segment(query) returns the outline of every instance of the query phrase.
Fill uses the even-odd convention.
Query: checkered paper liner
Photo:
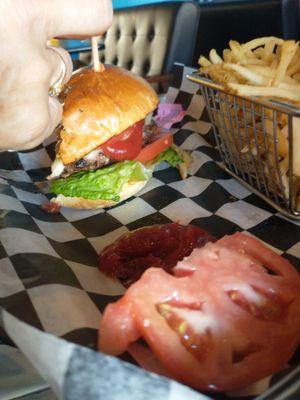
[[[116,358],[107,357],[95,352],[99,320],[106,305],[118,299],[124,292],[123,286],[99,272],[97,265],[99,252],[122,234],[143,226],[174,221],[184,224],[191,223],[197,225],[218,237],[238,231],[246,231],[263,241],[300,268],[300,233],[299,222],[289,221],[280,215],[272,208],[246,189],[224,172],[205,105],[198,86],[184,78],[192,69],[177,65],[175,69],[175,82],[166,95],[168,102],[181,103],[187,111],[184,119],[175,126],[174,142],[192,153],[192,162],[187,179],[181,180],[177,170],[164,164],[155,170],[153,177],[140,194],[107,210],[78,210],[63,208],[59,214],[45,214],[39,207],[50,195],[39,190],[40,184],[48,174],[54,152],[55,141],[53,136],[35,150],[16,153],[12,152],[0,154],[0,303],[3,308],[3,324],[10,336],[49,380],[60,394],[64,391],[64,398],[71,398],[66,386],[74,394],[76,390],[87,390],[94,374],[106,377],[106,369],[113,368],[118,369],[122,384],[115,385],[111,380],[94,385],[107,391],[105,399],[118,398],[115,392],[113,397],[107,392],[123,388],[123,398],[136,399],[161,398],[173,400],[181,398],[200,399],[202,395],[167,379],[151,374]],[[36,345],[38,341],[43,344],[48,341],[51,349],[57,346],[57,355],[66,353],[65,370],[54,371],[42,361],[54,355]],[[75,366],[90,371],[91,379],[82,372],[79,389],[72,380],[71,369]],[[147,389],[136,391],[130,389],[131,383],[138,387],[134,377],[144,382],[143,388],[151,383]],[[28,334],[28,344],[24,345],[21,332],[25,329]],[[274,377],[267,381],[267,386],[279,380]],[[296,365],[300,358],[295,356],[290,365]]]

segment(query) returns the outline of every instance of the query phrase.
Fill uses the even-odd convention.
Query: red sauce
[[[140,153],[142,146],[142,133],[144,122],[144,120],[141,120],[125,130],[121,133],[115,136],[107,141],[99,147],[106,156],[116,161],[132,160]]]
[[[189,225],[185,226],[175,223],[160,225],[155,225],[141,228],[126,234],[104,249],[99,258],[99,269],[103,272],[113,277],[119,278],[126,288],[140,278],[140,277],[147,268],[154,267],[162,268],[172,274],[172,269],[180,260],[189,255],[195,247],[202,247],[209,241],[215,241],[215,238],[197,226]]]
[[[61,206],[53,202],[48,201],[50,202],[41,203],[40,207],[44,212],[49,213],[53,213],[51,214],[58,213],[59,213],[61,209]]]

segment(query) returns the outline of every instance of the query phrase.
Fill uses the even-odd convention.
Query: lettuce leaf
[[[83,197],[87,199],[99,199],[116,201],[116,202],[120,200],[120,193],[124,184],[130,181],[130,182],[147,180],[152,176],[153,168],[147,168],[139,162],[135,161],[123,161],[100,169],[75,173],[68,177],[59,179],[53,181],[50,187],[50,192],[56,194],[61,194],[67,197]]]
[[[171,146],[157,156],[151,163],[151,165],[156,165],[164,161],[165,161],[173,167],[177,167],[178,165],[179,164],[183,162],[183,160],[178,151],[177,152],[177,147],[173,146]]]

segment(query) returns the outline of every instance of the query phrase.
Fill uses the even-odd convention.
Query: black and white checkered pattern
[[[300,234],[299,223],[288,220],[229,176],[222,168],[220,157],[215,147],[215,140],[203,100],[197,85],[184,79],[190,69],[176,66],[176,83],[168,92],[169,102],[182,103],[187,113],[182,122],[176,124],[175,142],[184,149],[192,151],[192,162],[187,179],[181,180],[176,169],[163,165],[156,170],[152,179],[139,195],[107,210],[76,210],[64,208],[59,214],[46,214],[38,207],[50,196],[39,190],[40,182],[49,174],[49,167],[54,156],[54,143],[53,138],[34,150],[16,153],[11,152],[0,155],[0,243],[0,304],[13,315],[39,329],[67,339],[72,342],[95,348],[98,325],[102,313],[107,303],[117,300],[124,291],[122,285],[104,276],[97,268],[98,254],[104,247],[122,234],[142,226],[173,221],[198,225],[218,237],[238,231],[245,231],[259,238],[293,263],[296,267],[300,268]]]

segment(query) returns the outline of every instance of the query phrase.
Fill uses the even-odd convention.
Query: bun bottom
[[[83,198],[84,197],[66,197],[62,195],[59,195],[51,200],[51,202],[55,203],[61,206],[73,208],[84,209],[101,209],[110,207],[115,205],[129,198],[137,193],[147,184],[148,180],[143,181],[125,183],[120,193],[120,200],[117,202],[109,200],[97,199],[96,200]]]

